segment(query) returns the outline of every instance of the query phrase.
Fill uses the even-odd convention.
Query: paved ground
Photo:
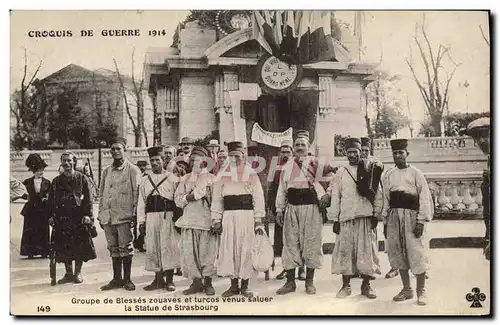
[[[28,260],[19,256],[19,247],[22,224],[22,218],[18,215],[21,205],[13,204],[11,212],[13,219],[11,225],[11,313],[16,314],[64,314],[68,315],[83,314],[190,315],[201,314],[222,315],[226,314],[331,315],[472,315],[488,314],[490,304],[490,281],[489,264],[483,257],[480,249],[431,249],[430,254],[432,269],[430,273],[431,278],[427,281],[429,305],[424,307],[417,306],[415,300],[398,303],[392,302],[392,297],[399,291],[401,286],[399,278],[391,279],[379,278],[372,283],[378,295],[377,299],[369,300],[359,294],[360,280],[352,280],[353,295],[345,300],[336,299],[335,295],[341,284],[341,278],[330,274],[331,255],[324,255],[324,267],[317,272],[315,283],[317,288],[317,295],[309,296],[304,292],[303,282],[299,282],[297,293],[276,297],[275,292],[283,283],[273,278],[279,271],[279,264],[269,281],[264,281],[264,275],[260,274],[256,279],[251,280],[251,288],[264,302],[222,302],[220,295],[228,286],[229,280],[219,278],[214,281],[216,296],[211,297],[214,301],[194,302],[207,297],[203,295],[192,296],[192,302],[184,302],[185,297],[179,292],[189,285],[186,279],[179,277],[174,278],[178,289],[175,293],[163,291],[145,292],[142,288],[153,280],[153,274],[144,270],[144,253],[137,253],[133,265],[133,281],[138,286],[135,292],[120,290],[104,293],[99,291],[99,287],[109,281],[112,275],[110,261],[106,248],[104,236],[101,229],[95,242],[98,258],[84,265],[83,271],[84,283],[77,285],[71,284],[50,286],[48,259],[38,259]],[[470,308],[471,303],[464,296],[477,286],[486,295],[486,299],[482,304],[484,308]],[[144,299],[146,303],[117,303],[117,298],[136,299]],[[380,253],[383,272],[389,269],[386,254]],[[198,308],[211,307],[211,311],[181,310],[181,308]],[[64,274],[64,265],[58,265],[58,278]],[[159,311],[139,311],[148,308],[158,307]],[[113,299],[113,304],[105,304],[105,299]],[[131,311],[125,311],[126,306],[131,307]],[[150,299],[156,299],[154,303],[150,303]],[[46,306],[51,307],[48,313]]]

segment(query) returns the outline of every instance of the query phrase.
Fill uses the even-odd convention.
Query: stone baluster
[[[483,200],[482,193],[480,186],[481,185],[477,186],[477,193],[475,198],[475,202],[478,206],[478,211],[482,212],[483,211],[482,198]]]
[[[466,206],[464,202],[465,194],[465,189],[467,186],[467,184],[463,184],[465,183],[461,181],[455,185],[457,189],[457,193],[460,201],[457,206],[457,210],[462,211],[466,209]]]
[[[464,182],[463,187],[464,191],[463,194],[463,198],[462,202],[465,206],[465,209],[470,212],[474,212],[476,208],[476,207],[473,206],[474,200],[471,195],[470,188],[471,183],[469,182]]]
[[[457,210],[459,205],[461,201],[460,197],[458,195],[458,184],[455,182],[450,182],[451,195],[450,196],[450,202],[452,205],[454,210]]]
[[[438,183],[439,187],[439,196],[437,200],[439,209],[439,210],[446,211],[448,210],[449,199],[446,195],[446,184],[442,183]]]

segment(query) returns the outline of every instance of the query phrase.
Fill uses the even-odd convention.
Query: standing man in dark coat
[[[26,160],[26,165],[31,172],[35,175],[23,181],[28,193],[27,201],[20,214],[24,216],[23,234],[22,235],[20,255],[32,258],[36,255],[40,255],[43,257],[49,256],[49,232],[48,195],[51,184],[49,180],[43,177],[43,172],[47,165],[41,157],[37,154],[30,154]]]
[[[83,282],[81,271],[83,263],[96,258],[96,255],[91,233],[94,223],[92,201],[89,182],[86,176],[79,172],[75,171],[74,167],[77,159],[74,153],[67,151],[61,155],[61,162],[64,170],[62,174],[55,177],[53,181],[49,195],[49,206],[51,218],[50,217],[49,222],[54,228],[53,250],[54,248],[56,262],[65,264],[66,272],[63,278],[58,281],[59,284],[69,283],[73,282],[78,284]],[[73,274],[73,261],[75,261],[75,268]]]
[[[488,162],[487,167],[483,172],[483,181],[481,185],[481,191],[483,202],[483,216],[486,230],[485,235],[485,243],[484,254],[486,259],[490,261],[490,198],[491,194],[490,191],[491,187],[490,152],[490,121],[488,117],[476,119],[467,126],[467,134],[475,139],[475,141],[484,154],[488,156]]]

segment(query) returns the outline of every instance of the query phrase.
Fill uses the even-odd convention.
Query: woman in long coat
[[[27,190],[28,196],[27,201],[20,214],[24,216],[24,223],[21,244],[20,255],[32,258],[37,255],[41,255],[43,257],[47,257],[49,253],[49,223],[48,204],[47,200],[51,184],[49,180],[43,177],[43,172],[47,165],[41,157],[37,154],[30,154],[26,161],[26,165],[31,172],[33,172],[34,176],[24,180],[23,183]]]

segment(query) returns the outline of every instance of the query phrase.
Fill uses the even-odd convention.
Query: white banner
[[[257,123],[254,123],[252,131],[251,140],[257,142],[265,144],[271,146],[280,148],[282,140],[287,140],[292,141],[292,134],[293,130],[291,127],[283,132],[279,133],[266,131]]]

